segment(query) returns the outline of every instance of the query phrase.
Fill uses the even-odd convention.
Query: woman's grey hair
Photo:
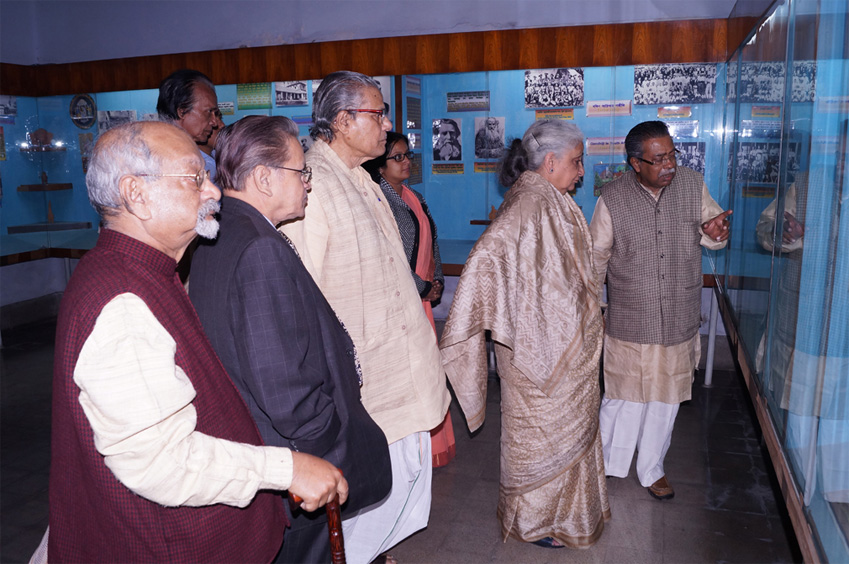
[[[503,158],[499,175],[500,182],[505,186],[512,186],[522,173],[528,170],[537,170],[543,163],[545,156],[549,153],[554,153],[559,159],[568,151],[583,144],[583,133],[575,124],[561,120],[537,120],[527,130],[521,140],[513,140]]]
[[[113,128],[101,135],[92,153],[86,176],[87,191],[90,202],[102,219],[108,223],[108,218],[118,214],[124,206],[120,192],[119,185],[121,178],[126,175],[141,174],[160,174],[162,169],[162,159],[152,152],[145,138],[143,131],[151,122],[134,122]]]
[[[287,141],[292,138],[297,144],[298,138],[298,127],[289,117],[279,116],[259,116],[255,115],[246,117],[228,126],[221,131],[215,146],[217,171],[216,182],[224,190],[244,191],[246,179],[257,166],[284,166],[291,156]]]
[[[367,76],[353,71],[338,71],[328,75],[323,79],[314,96],[312,117],[314,124],[310,131],[310,135],[315,139],[320,138],[329,143],[334,140],[333,122],[340,111],[360,107],[365,89],[372,88],[380,90],[379,83]]]

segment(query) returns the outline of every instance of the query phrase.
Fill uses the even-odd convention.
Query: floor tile
[[[471,435],[456,401],[451,406],[458,455],[447,467],[434,470],[432,511],[429,526],[390,550],[403,564],[547,563],[690,562],[793,562],[800,558],[791,528],[778,515],[784,510],[777,494],[741,377],[735,372],[724,340],[719,338],[717,370],[712,388],[702,388],[703,373],[697,374],[692,401],[681,407],[665,468],[677,497],[663,502],[652,500],[634,476],[607,479],[612,515],[598,543],[587,550],[546,549],[509,539],[503,543],[496,513],[500,474],[500,387],[498,381],[490,379],[486,422],[481,430]],[[47,483],[49,468],[50,400],[54,325],[47,323],[3,333],[4,348],[0,350],[0,400],[3,406],[0,415],[0,537],[0,563],[26,562],[39,542],[47,522]]]

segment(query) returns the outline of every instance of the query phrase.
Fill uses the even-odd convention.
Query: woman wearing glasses
[[[597,542],[610,515],[598,422],[599,394],[599,360],[602,347],[602,322],[598,298],[600,286],[594,272],[590,231],[581,211],[569,195],[583,174],[583,135],[575,125],[559,120],[536,121],[519,140],[514,140],[502,162],[500,181],[509,189],[494,221],[477,241],[464,267],[441,340],[443,364],[472,431],[484,424],[488,375],[485,342],[487,331],[495,343],[497,368],[501,381],[501,469],[498,511],[504,541],[508,537],[550,548],[586,548]]]
[[[435,326],[431,304],[440,300],[444,286],[444,282],[435,225],[423,196],[405,185],[410,176],[413,153],[409,150],[409,141],[406,136],[389,130],[386,140],[386,150],[382,156],[366,162],[363,166],[380,186],[397,222],[405,252],[411,269],[411,273],[427,316],[435,330]],[[445,466],[455,455],[455,440],[449,411],[441,424],[431,432],[433,467]]]

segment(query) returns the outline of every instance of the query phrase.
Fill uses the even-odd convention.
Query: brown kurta
[[[571,547],[589,547],[600,537],[604,521],[610,517],[598,429],[599,388],[598,365],[602,343],[602,325],[598,300],[599,286],[592,264],[591,240],[586,220],[572,198],[560,194],[537,173],[525,172],[507,194],[496,219],[479,240],[468,258],[455,295],[441,342],[444,366],[472,430],[481,426],[485,415],[487,372],[484,331],[489,330],[497,344],[498,370],[502,380],[502,423],[501,488],[498,509],[505,541],[508,535],[529,542],[550,536]]]

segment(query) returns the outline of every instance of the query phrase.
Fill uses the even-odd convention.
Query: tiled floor
[[[491,382],[487,419],[483,429],[471,439],[456,404],[451,406],[457,444],[457,458],[445,468],[434,470],[433,501],[430,526],[390,551],[404,564],[418,563],[551,562],[801,562],[801,557],[781,503],[756,428],[741,379],[735,374],[725,342],[720,339],[713,388],[703,388],[700,375],[694,387],[694,399],[680,409],[666,466],[668,476],[677,493],[673,500],[661,502],[651,499],[633,477],[608,480],[612,514],[599,543],[585,551],[545,549],[511,540],[503,543],[495,513],[498,493],[500,413],[498,382]],[[0,563],[26,562],[39,540],[46,524],[53,323],[47,322],[4,333],[0,362],[2,402],[0,420],[1,532]]]

